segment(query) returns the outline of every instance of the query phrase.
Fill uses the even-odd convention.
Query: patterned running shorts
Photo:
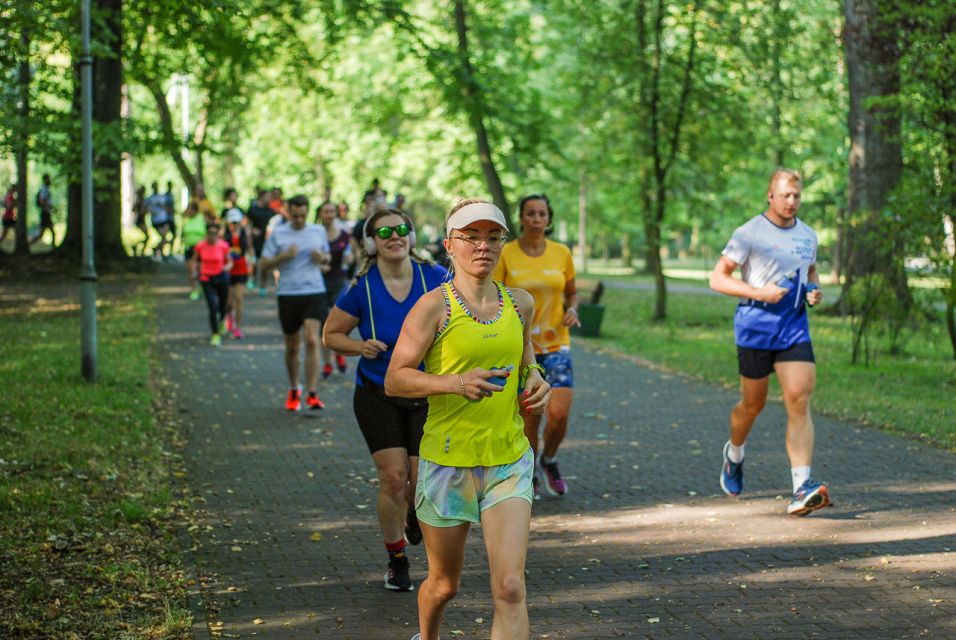
[[[523,456],[513,463],[495,466],[463,467],[443,466],[421,458],[419,462],[419,471],[415,502],[418,519],[433,527],[451,527],[466,523],[479,523],[482,512],[509,498],[523,498],[532,504],[533,498],[532,474],[534,463],[533,453],[530,448]]]

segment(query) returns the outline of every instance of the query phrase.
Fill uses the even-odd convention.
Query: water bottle
[[[808,294],[811,292],[819,289],[819,285],[811,282],[807,285],[806,289]],[[807,303],[809,307],[813,307],[814,305],[808,302]]]

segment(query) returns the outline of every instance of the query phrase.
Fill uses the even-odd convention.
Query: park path
[[[600,351],[600,342],[575,343],[576,397],[561,463],[571,487],[565,498],[544,498],[535,504],[527,570],[532,639],[675,638],[956,638],[956,455],[852,424],[818,418],[816,476],[829,482],[837,506],[802,519],[784,515],[790,476],[784,452],[781,406],[770,403],[748,443],[746,494],[734,500],[720,494],[717,478],[732,392],[644,367],[627,358]],[[191,531],[189,559],[202,581],[194,596],[196,638],[307,638],[405,640],[416,630],[416,595],[387,592],[381,587],[385,556],[375,520],[375,471],[351,413],[352,368],[319,384],[327,409],[318,416],[288,415],[280,409],[286,387],[274,297],[248,299],[247,339],[209,347],[203,302],[188,302],[180,268],[167,267],[154,278],[158,304],[158,349],[170,407],[186,423],[186,484],[205,520]],[[489,638],[492,614],[479,530],[472,530],[461,594],[448,609],[443,638]],[[412,547],[412,578],[418,582],[425,574],[423,548]]]

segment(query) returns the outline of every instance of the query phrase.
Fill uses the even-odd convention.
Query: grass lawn
[[[870,366],[851,365],[851,333],[848,321],[811,311],[811,331],[817,362],[817,383],[813,398],[813,410],[915,436],[945,448],[956,449],[956,363],[953,359],[945,329],[941,321],[924,326],[906,342],[904,353],[898,357],[880,352]],[[591,344],[613,348],[701,379],[734,388],[738,386],[736,354],[733,338],[733,315],[737,300],[728,297],[671,292],[668,296],[668,320],[658,323],[651,321],[654,292],[646,290],[607,288],[602,301],[606,307],[600,338],[589,339]],[[827,300],[835,300],[839,292],[836,288],[824,287]],[[779,390],[772,375],[771,394],[779,397]],[[668,281],[675,284],[707,286],[698,282]],[[594,277],[582,279],[581,288],[586,290]]]
[[[173,520],[179,508],[170,491],[170,455],[164,449],[173,435],[164,433],[154,412],[149,376],[153,327],[151,294],[135,280],[101,281],[98,320],[98,383],[90,386],[80,377],[79,320],[74,278],[68,284],[38,283],[0,288],[0,375],[4,382],[0,416],[0,638],[145,638],[158,639],[188,638],[191,619],[185,600],[186,585],[174,536]]]

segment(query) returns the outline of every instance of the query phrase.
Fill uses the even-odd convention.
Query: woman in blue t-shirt
[[[377,467],[379,480],[378,516],[389,560],[384,586],[389,590],[413,591],[405,549],[405,536],[412,545],[421,542],[421,533],[413,507],[419,447],[428,410],[427,400],[390,397],[384,393],[384,378],[405,317],[420,297],[440,284],[448,276],[445,269],[414,254],[415,234],[411,220],[397,209],[375,211],[364,224],[362,246],[366,261],[356,276],[338,298],[324,325],[323,343],[340,354],[361,356],[357,369],[353,406],[356,418]],[[349,336],[357,326],[361,340]]]

